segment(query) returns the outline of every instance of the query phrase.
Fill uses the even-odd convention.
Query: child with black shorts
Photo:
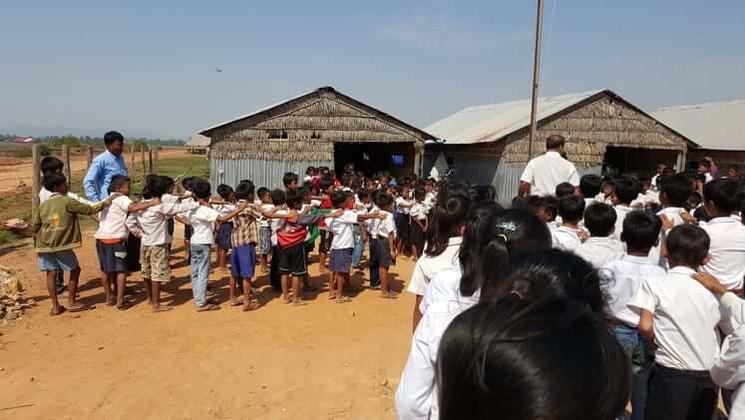
[[[390,195],[386,194],[380,194],[378,198],[378,206],[380,209],[380,215],[382,218],[379,224],[377,233],[378,241],[379,274],[382,297],[391,299],[397,297],[396,293],[390,290],[388,279],[388,271],[391,265],[394,265],[396,260],[396,226],[393,217],[393,208],[394,204]]]
[[[219,267],[222,272],[227,272],[228,253],[232,248],[231,238],[234,225],[232,221],[228,221],[219,225],[217,232],[217,236],[216,241],[218,249],[218,261]],[[215,210],[223,217],[228,215],[235,210],[235,194],[233,188],[226,184],[222,184],[217,187],[218,194],[222,200],[213,202]]]
[[[425,241],[425,232],[427,231],[428,219],[427,210],[424,201],[426,193],[423,189],[418,188],[414,190],[414,203],[410,210],[410,219],[409,242],[411,243],[413,250],[413,258],[415,262],[422,254]]]
[[[410,210],[413,204],[409,197],[410,191],[408,185],[404,185],[397,187],[397,196],[395,199],[395,213],[394,217],[397,233],[396,248],[396,253],[400,255],[403,254],[408,245],[410,225]]]

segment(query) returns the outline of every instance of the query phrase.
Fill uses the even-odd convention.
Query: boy
[[[127,254],[127,248],[126,244],[129,234],[126,224],[128,212],[138,212],[160,203],[158,199],[142,203],[135,203],[129,198],[130,188],[130,180],[127,176],[115,175],[110,180],[109,189],[112,199],[110,206],[101,211],[99,227],[94,236],[96,240],[96,248],[101,274],[101,280],[108,306],[115,306],[120,310],[126,310],[130,306],[124,302],[124,295],[126,282],[127,266],[126,260]]]
[[[272,245],[271,240],[271,232],[269,219],[262,216],[259,220],[260,229],[259,246],[259,250],[261,262],[261,266],[263,274],[268,273],[268,257],[271,252]],[[265,187],[260,187],[257,192],[258,197],[260,200],[259,211],[262,213],[270,213],[274,211],[274,206],[272,202],[270,190]]]
[[[589,262],[595,267],[599,268],[609,262],[619,260],[624,254],[623,244],[612,237],[614,231],[617,218],[615,210],[609,205],[602,203],[591,204],[586,210],[584,217],[584,224],[591,236],[576,248],[575,253]]]
[[[169,196],[168,192],[172,185],[170,178],[162,176],[154,176],[148,180],[147,188],[151,201],[156,204],[142,211],[136,212],[134,221],[130,218],[128,222],[128,227],[133,233],[135,225],[141,232],[141,242],[140,259],[142,266],[142,275],[148,300],[154,313],[165,312],[174,309],[169,306],[160,306],[161,285],[171,280],[169,257],[169,250],[172,239],[172,233],[168,228],[168,222],[174,215],[195,210],[198,206],[197,202],[191,199],[180,201],[173,196]]]
[[[227,222],[219,225],[217,233],[218,262],[220,270],[224,273],[227,272],[227,267],[228,253],[233,247],[231,242],[231,238],[233,230],[233,222]],[[232,187],[226,184],[222,184],[217,187],[217,192],[221,200],[213,200],[215,209],[222,217],[226,216],[235,210],[235,193]]]
[[[552,231],[553,235],[553,246],[558,249],[571,252],[575,251],[582,241],[580,235],[583,234],[578,226],[582,218],[585,208],[585,202],[583,198],[573,196],[565,196],[558,200],[558,213],[561,218],[561,225]]]
[[[321,220],[322,215],[297,215],[302,207],[302,195],[297,191],[289,190],[286,197],[286,202],[289,212],[287,219],[280,224],[277,233],[277,242],[280,250],[278,259],[281,276],[281,287],[285,303],[291,303],[296,306],[301,305],[301,280],[307,273],[307,264],[305,254],[305,241],[308,231],[307,227]],[[293,298],[289,298],[289,283],[291,277]],[[272,266],[276,265],[273,260]]]
[[[396,260],[396,225],[394,221],[393,214],[394,203],[392,197],[385,193],[381,193],[378,197],[378,206],[380,210],[381,219],[376,233],[378,240],[379,277],[382,295],[381,298],[396,299],[398,295],[390,289],[388,279],[388,273],[390,266],[395,264]]]
[[[206,295],[211,262],[210,251],[213,240],[213,227],[215,223],[223,223],[232,219],[246,208],[246,203],[242,204],[234,211],[225,217],[221,217],[218,212],[209,205],[211,190],[210,185],[207,181],[197,178],[191,184],[193,196],[200,206],[187,213],[186,218],[193,230],[190,245],[190,264],[192,269],[191,282],[197,312],[211,311],[221,309],[218,305],[207,302]]]
[[[395,219],[397,235],[397,244],[396,251],[397,255],[403,255],[409,245],[410,217],[410,209],[414,203],[410,198],[410,190],[408,185],[404,184],[397,187],[397,196],[395,199]]]
[[[701,270],[712,275],[722,282],[724,287],[738,295],[743,297],[743,279],[745,275],[745,225],[731,216],[739,210],[738,193],[738,181],[727,178],[713,180],[704,186],[704,203],[706,211],[710,218],[709,222],[701,222],[700,226],[709,236],[711,241],[708,261]]]
[[[546,223],[550,231],[552,231],[560,225],[557,221],[558,211],[558,200],[553,196],[544,196],[540,198],[537,206],[536,213],[539,218]]]
[[[584,199],[586,208],[587,207],[596,202],[596,198],[601,191],[603,181],[601,177],[597,175],[593,174],[588,174],[581,177],[579,187],[580,193]]]
[[[231,262],[231,276],[229,286],[229,299],[232,306],[240,305],[236,298],[236,288],[238,281],[242,278],[243,302],[243,312],[259,308],[258,301],[253,298],[251,287],[251,281],[255,274],[256,258],[256,246],[259,241],[260,228],[259,221],[262,215],[257,211],[253,204],[254,200],[254,184],[242,182],[236,186],[235,196],[238,201],[238,205],[246,208],[233,219],[234,227],[231,240],[232,245]]]
[[[684,174],[677,174],[668,176],[662,175],[658,180],[660,191],[660,201],[664,208],[656,214],[659,216],[664,216],[672,223],[674,227],[686,223],[680,215],[686,212],[685,208],[688,197],[693,193],[693,187],[691,179]],[[666,233],[663,229],[661,233],[659,244],[650,251],[650,258],[666,268],[667,261],[661,254],[661,248],[666,242],[665,237]]]
[[[612,198],[612,202],[616,215],[615,229],[612,237],[617,240],[621,240],[621,235],[623,228],[623,223],[626,215],[632,211],[631,203],[637,198],[640,192],[639,182],[632,178],[624,177],[625,178],[620,178],[615,181],[615,190]]]
[[[280,262],[280,256],[281,252],[279,247],[277,233],[280,227],[281,220],[276,219],[269,220],[270,232],[270,241],[272,248],[271,252],[272,256],[270,270],[270,284],[275,292],[282,292],[282,287],[281,275],[279,270]],[[280,189],[276,189],[271,192],[271,198],[273,205],[274,214],[285,215],[289,213],[286,207],[286,195],[284,191]]]
[[[286,172],[283,177],[283,184],[285,188],[286,192],[292,191],[294,192],[299,189],[299,178],[297,174],[290,172]]]
[[[330,250],[332,239],[332,234],[327,229],[323,221],[319,226],[320,235],[319,248],[319,271],[323,274],[326,270],[326,262],[328,254]],[[325,177],[320,180],[320,187],[322,194],[320,208],[323,211],[330,211],[333,207],[331,200],[331,195],[334,189],[331,180]]]
[[[568,196],[572,196],[576,194],[576,189],[571,183],[567,182],[562,183],[558,184],[555,190],[555,195],[557,199],[561,199],[563,197]]]
[[[36,235],[35,243],[40,271],[45,273],[48,292],[52,303],[51,316],[56,316],[67,310],[73,312],[90,309],[77,302],[77,288],[81,270],[73,249],[78,248],[82,245],[82,236],[80,230],[78,215],[82,214],[91,215],[97,213],[110,204],[112,197],[93,205],[87,205],[67,196],[68,188],[67,180],[64,176],[52,173],[44,177],[43,186],[53,194],[42,204],[34,215],[28,230]],[[67,309],[59,304],[55,282],[56,270],[61,270],[70,272]]]
[[[360,268],[361,260],[364,253],[365,244],[367,241],[367,233],[363,222],[361,221],[352,226],[354,239],[354,247],[352,255],[352,267],[359,271]],[[365,189],[360,189],[354,198],[356,199],[353,205],[357,214],[364,215],[369,214],[370,206],[370,199],[369,194]]]
[[[661,277],[665,275],[665,270],[648,259],[649,250],[658,243],[661,226],[660,219],[645,212],[637,210],[625,215],[621,238],[625,242],[627,250],[622,259],[608,263],[603,268],[604,290],[608,297],[608,312],[611,318],[610,323],[616,338],[630,358],[632,367],[632,380],[631,399],[632,411],[631,420],[643,420],[647,397],[647,384],[650,369],[654,360],[654,354],[651,343],[638,332],[639,315],[628,308],[628,304],[634,296],[644,278],[651,277]]]
[[[699,174],[704,176],[704,182],[707,183],[713,180],[713,176],[711,174],[711,161],[705,159],[700,162],[699,163],[698,168],[698,172]]]
[[[369,250],[369,259],[368,264],[370,275],[370,288],[376,290],[380,289],[379,254],[379,247],[378,232],[380,221],[381,220],[377,218],[365,220],[364,226],[368,234]],[[376,192],[372,198],[372,206],[368,213],[379,213],[378,200],[380,193]]]
[[[639,331],[646,339],[656,344],[655,364],[650,373],[649,388],[645,419],[649,420],[666,419],[711,419],[714,413],[719,390],[710,377],[709,371],[718,352],[720,339],[716,328],[722,320],[718,301],[704,286],[690,279],[705,262],[709,251],[710,240],[705,230],[693,225],[681,225],[672,229],[667,236],[667,248],[668,260],[671,268],[666,276],[644,278],[629,306],[640,314]]]

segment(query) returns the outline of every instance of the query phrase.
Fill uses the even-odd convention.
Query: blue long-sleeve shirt
[[[93,160],[83,181],[83,187],[86,195],[90,201],[95,202],[101,201],[109,195],[108,190],[112,177],[116,175],[127,175],[128,173],[123,157],[120,155],[116,156],[107,150],[100,154]]]

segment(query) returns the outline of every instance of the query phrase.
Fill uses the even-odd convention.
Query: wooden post
[[[134,144],[131,144],[130,147],[130,170],[134,171],[135,167],[135,148]]]
[[[92,163],[93,157],[93,147],[91,146],[87,146],[87,164],[86,169],[90,169]]]
[[[40,202],[39,200],[40,184],[41,169],[40,168],[40,145],[34,144],[32,147],[32,214],[35,214],[38,210]]]
[[[143,170],[143,182],[148,173],[147,172],[147,163],[145,151],[145,147],[141,145],[140,150],[141,158]]]
[[[153,170],[153,147],[149,146],[148,147],[148,173],[150,174],[154,173]]]
[[[537,4],[536,27],[534,52],[533,75],[531,106],[530,123],[528,150],[528,162],[533,156],[533,146],[537,130],[537,108],[540,68],[541,42],[543,19],[543,0],[537,0]]]
[[[159,146],[155,146],[153,150],[153,164],[152,171],[155,175],[159,173],[159,152],[160,148]]]
[[[70,153],[70,149],[68,145],[62,145],[62,155],[64,166],[64,175],[67,179],[67,180],[70,185],[72,181],[71,178],[71,174]]]

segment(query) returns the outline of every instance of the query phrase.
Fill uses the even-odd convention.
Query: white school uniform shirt
[[[410,216],[415,219],[421,221],[426,220],[427,218],[427,212],[425,207],[423,203],[414,203],[411,208],[410,211]]]
[[[45,188],[43,186],[40,190],[38,195],[39,197],[40,204],[47,200],[51,197],[53,193]],[[89,205],[93,205],[94,203],[74,193],[75,192],[68,191],[67,196],[79,202]]]
[[[623,228],[623,224],[626,217],[634,209],[624,204],[619,204],[614,207],[617,218],[614,231],[612,235],[613,238],[620,241]]]
[[[554,248],[573,253],[582,242],[578,233],[580,229],[576,229],[566,226],[560,226],[552,230],[552,239]]]
[[[367,219],[364,223],[367,231],[372,237],[371,239],[377,239],[378,231],[380,223],[380,219],[376,218]],[[372,213],[379,211],[379,208],[374,205],[370,208],[369,212]]]
[[[436,194],[433,192],[427,192],[425,196],[424,203],[425,209],[427,214],[433,209],[436,203]]]
[[[732,334],[726,337],[722,344],[721,352],[714,360],[710,373],[712,378],[716,384],[730,390],[735,390],[732,399],[732,405],[728,419],[739,420],[745,419],[745,387],[741,386],[745,381],[745,302],[733,293],[727,293],[720,298],[720,307],[733,324],[739,325]]]
[[[544,155],[536,157],[529,161],[520,179],[523,182],[528,182],[531,186],[531,195],[546,196],[555,194],[556,186],[564,182],[568,182],[576,187],[579,186],[579,175],[574,165],[570,162],[562,157],[558,152],[552,151],[547,151]]]
[[[423,312],[423,316],[415,331],[408,359],[405,366],[395,395],[397,415],[399,419],[435,419],[439,418],[436,381],[436,359],[441,339],[445,331],[455,317],[478,303],[480,295],[479,291],[468,297],[463,296],[456,290],[460,282],[461,274],[460,269],[452,269],[439,272],[430,283],[440,285],[439,291],[444,293],[431,296],[432,288],[428,289],[423,300],[432,301]]]
[[[402,207],[405,206],[410,206],[412,203],[412,201],[404,198],[400,196],[396,198],[395,202],[397,210],[397,212],[401,214],[408,215],[410,214],[410,207]]]
[[[128,196],[120,195],[111,202],[111,205],[101,211],[99,215],[99,227],[94,235],[95,239],[126,239],[129,234],[126,224],[129,205],[133,202]]]
[[[208,244],[212,244],[213,240],[214,225],[220,215],[215,209],[201,205],[200,204],[197,208],[192,210],[187,213],[187,219],[190,221],[193,231],[190,242],[192,244],[197,244],[201,245]]]
[[[723,319],[717,298],[699,283],[690,277],[696,272],[688,267],[677,266],[671,269],[666,276],[645,278],[629,305],[632,310],[639,311],[643,309],[653,312],[653,327],[657,348],[655,352],[655,362],[669,368],[684,370],[707,371],[713,366],[713,360],[719,353],[719,335],[717,327]]]
[[[644,278],[665,276],[666,272],[662,267],[650,261],[647,256],[640,256],[624,255],[620,260],[609,262],[601,268],[602,287],[608,298],[608,311],[610,316],[632,328],[638,328],[639,320],[639,314],[628,307],[628,303],[632,300]]]
[[[278,246],[277,230],[279,230],[280,226],[283,222],[283,219],[270,219],[271,240],[272,246]],[[278,215],[285,215],[289,214],[289,210],[285,208],[281,208],[274,211]]]
[[[377,236],[380,238],[388,238],[392,233],[395,237],[397,230],[393,217],[393,214],[381,210],[381,214],[385,214],[386,217],[379,222],[378,225]]]
[[[666,215],[668,219],[672,221],[675,227],[683,224],[686,222],[681,218],[680,214],[686,212],[685,208],[675,207],[669,207],[663,209],[657,213],[657,216]],[[667,264],[666,258],[661,256],[661,246],[666,242],[667,232],[661,231],[658,245],[651,249],[649,255],[650,260],[657,263],[666,268]]]
[[[219,213],[220,217],[225,217],[236,210],[237,206],[233,203],[225,203],[223,204],[217,204],[213,206],[214,210],[215,210]]]
[[[590,237],[585,242],[580,244],[575,250],[575,254],[581,257],[592,264],[596,268],[601,268],[606,264],[613,261],[617,261],[621,259],[625,253],[623,243],[610,237]]]
[[[161,204],[156,205],[134,214],[136,223],[141,232],[141,242],[143,246],[151,246],[167,244],[172,242],[172,238],[168,232],[166,220],[174,215],[191,211],[196,209],[199,205],[197,202],[191,199],[180,202],[169,201],[164,203],[161,197]],[[132,231],[130,223],[131,219],[128,219],[128,226]]]
[[[407,291],[413,294],[423,296],[425,293],[433,277],[443,271],[459,267],[459,253],[462,242],[462,237],[451,237],[448,241],[448,245],[440,255],[433,256],[426,253],[417,260]]]
[[[270,213],[274,211],[274,205],[270,203],[261,203],[258,207],[261,213]],[[270,219],[266,218],[262,216],[259,220],[260,227],[261,227],[265,228],[270,227]]]
[[[706,222],[700,222],[699,226],[706,231],[710,238],[709,261],[706,265],[702,267],[702,271],[711,274],[719,280],[727,290],[742,289],[745,275],[745,226],[739,221],[732,217],[718,217]]]
[[[331,250],[350,249],[354,247],[354,238],[352,226],[358,222],[358,216],[356,212],[351,210],[345,210],[342,215],[336,218],[326,218],[325,223],[329,231],[333,232],[333,237],[331,246]]]

